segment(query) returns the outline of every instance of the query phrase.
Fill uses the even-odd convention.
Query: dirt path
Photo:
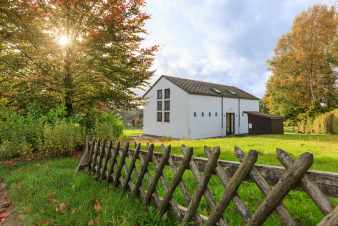
[[[23,226],[23,225],[15,213],[12,205],[9,199],[9,197],[6,191],[6,185],[2,182],[0,180],[0,225],[3,226]]]

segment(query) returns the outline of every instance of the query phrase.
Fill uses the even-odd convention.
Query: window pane
[[[195,111],[194,113],[194,117],[197,117],[197,113]]]
[[[170,112],[165,112],[164,115],[164,121],[166,122],[170,122]]]
[[[165,101],[165,106],[164,107],[165,111],[170,111],[170,101],[166,100],[168,101]]]
[[[215,114],[216,118],[218,115],[218,113],[216,111]]]
[[[204,112],[203,113],[202,111],[201,116],[204,117]]]
[[[157,101],[157,111],[162,111],[162,101]]]
[[[211,112],[209,112],[209,117],[211,117]]]
[[[162,99],[162,90],[157,90],[157,99]]]
[[[170,98],[170,89],[165,89],[165,95],[164,93],[165,97],[163,98],[168,99]]]
[[[157,120],[158,122],[162,122],[162,112],[157,112]]]

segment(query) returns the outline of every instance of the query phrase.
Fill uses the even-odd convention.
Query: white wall
[[[245,111],[259,111],[259,104],[258,100],[252,100],[228,98],[223,98],[223,116],[221,115],[222,109],[221,111],[222,105],[221,104],[222,98],[218,97],[195,95],[189,95],[189,121],[190,127],[188,133],[190,138],[196,139],[199,138],[226,136],[226,113],[235,113],[235,134],[244,134],[248,133],[248,121],[247,114],[243,113]],[[196,112],[197,116],[195,118],[193,113]],[[200,114],[204,111],[204,117]],[[209,117],[209,112],[211,112],[211,117]],[[215,112],[217,112],[217,116],[215,116]],[[222,116],[223,118],[223,123],[222,120]]]
[[[221,120],[222,115],[221,114],[221,98],[208,96],[194,95],[189,95],[189,122],[190,126],[189,131],[189,138],[195,138],[216,137],[222,135]],[[196,112],[197,117],[194,117],[194,112]],[[204,113],[204,117],[201,116],[202,112]],[[209,112],[211,112],[211,117],[209,117]],[[215,116],[215,112],[217,112],[217,116]]]
[[[189,112],[187,104],[188,102],[188,94],[183,90],[179,88],[165,78],[161,78],[155,85],[147,94],[145,97],[144,115],[143,122],[144,127],[143,128],[145,134],[159,136],[166,136],[176,138],[188,138],[188,112]],[[170,88],[170,122],[157,122],[157,90],[162,88],[164,96],[164,89]],[[164,114],[163,117],[164,120]]]

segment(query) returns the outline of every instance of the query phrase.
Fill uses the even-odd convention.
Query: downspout
[[[240,124],[241,126],[240,121],[241,116],[240,111],[240,98],[238,98],[238,134],[240,134]]]
[[[223,94],[221,97],[221,129],[222,127],[222,130],[224,125],[222,124],[224,124],[223,121]],[[222,131],[223,134],[223,129]]]

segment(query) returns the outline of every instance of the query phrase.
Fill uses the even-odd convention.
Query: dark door
[[[226,113],[226,135],[233,135],[235,132],[234,128],[235,122],[235,114],[233,113]]]

